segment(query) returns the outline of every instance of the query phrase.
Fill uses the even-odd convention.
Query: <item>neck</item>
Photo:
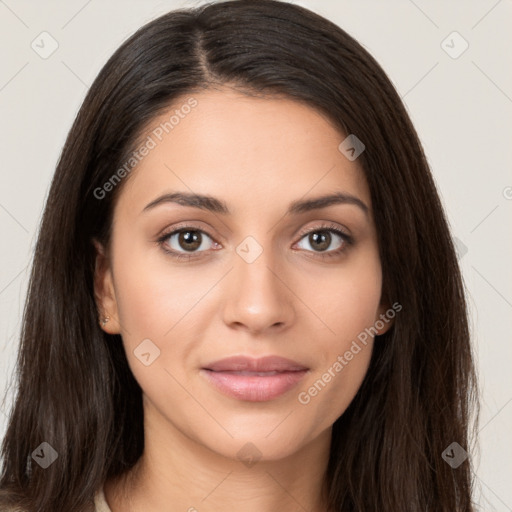
[[[313,512],[325,512],[327,508],[325,480],[331,440],[331,429],[327,430],[297,451],[285,458],[277,460],[260,459],[251,461],[228,458],[183,435],[179,430],[173,428],[171,436],[167,428],[165,439],[156,425],[146,423],[144,453],[135,466],[120,478],[105,482],[105,495],[112,512],[154,512],[164,510],[171,512],[177,511],[200,512],[221,511],[268,512],[278,510],[307,510]]]

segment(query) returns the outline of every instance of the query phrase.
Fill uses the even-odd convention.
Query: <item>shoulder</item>
[[[108,504],[107,503],[104,492],[103,487],[101,487],[96,493],[94,498],[95,512],[112,512]]]

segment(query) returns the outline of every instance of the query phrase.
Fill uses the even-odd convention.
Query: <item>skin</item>
[[[106,481],[105,494],[112,511],[255,511],[296,510],[325,511],[325,477],[333,423],[345,411],[360,386],[368,368],[373,339],[305,405],[298,402],[298,394],[312,386],[347,351],[360,332],[373,325],[390,306],[381,302],[382,275],[368,186],[357,160],[349,161],[337,148],[345,137],[318,111],[290,99],[250,97],[227,88],[194,94],[199,104],[133,169],[115,207],[111,249],[109,254],[99,244],[95,280],[99,313],[112,318],[103,328],[107,333],[121,333],[130,368],[143,391],[145,451],[137,466],[122,479]],[[264,402],[250,402],[222,395],[198,371],[207,364],[231,355],[277,355],[293,359],[311,369],[296,387],[276,399]],[[180,222],[205,232],[194,260],[175,260],[155,240]],[[207,194],[223,200],[232,212],[231,216],[172,203],[161,204],[143,213],[143,208],[160,195],[173,191]],[[369,207],[368,216],[354,204],[338,204],[296,215],[284,214],[290,202],[342,191],[357,197]],[[355,242],[335,257],[322,259],[322,254],[342,248],[345,241],[332,232],[327,251],[322,252],[302,230],[325,231],[325,221],[352,235]],[[147,367],[133,353],[143,339],[149,339],[160,349],[160,356]],[[264,251],[250,264],[235,251],[248,235],[254,238]],[[246,465],[236,453],[247,444],[262,457],[253,465]],[[167,240],[167,248],[190,255],[175,235]],[[147,133],[169,118],[168,112],[152,122]],[[184,104],[188,97],[175,103],[169,112]],[[392,325],[391,321],[378,332],[382,334]]]

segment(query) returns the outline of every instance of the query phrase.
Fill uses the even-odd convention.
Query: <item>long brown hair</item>
[[[38,236],[24,314],[16,370],[17,394],[3,441],[0,508],[12,505],[40,512],[92,510],[92,497],[106,479],[122,474],[134,465],[144,450],[142,393],[128,366],[120,335],[108,335],[100,329],[93,287],[95,252],[93,238],[109,247],[114,203],[128,177],[101,199],[96,193],[129,158],[146,124],[180,97],[225,83],[257,95],[277,95],[301,101],[325,114],[343,134],[355,134],[366,146],[358,159],[370,188],[383,274],[383,291],[389,303],[398,302],[403,307],[392,328],[375,344],[367,377],[346,412],[334,424],[327,478],[331,508],[338,511],[473,511],[471,457],[453,468],[442,454],[454,442],[469,453],[478,407],[464,288],[449,228],[420,142],[397,92],[379,65],[363,47],[337,25],[302,7],[273,0],[235,0],[167,13],[142,27],[114,53],[90,88],[65,143],[52,183]],[[59,454],[55,462],[44,470],[31,455],[45,441]]]

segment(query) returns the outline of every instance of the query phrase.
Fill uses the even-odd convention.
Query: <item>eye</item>
[[[182,258],[189,259],[193,257],[195,253],[207,251],[210,247],[208,241],[209,239],[215,247],[218,245],[208,234],[201,230],[192,226],[186,226],[166,233],[161,236],[158,241],[164,251],[177,258]]]
[[[304,246],[300,247],[312,252],[316,253],[321,257],[330,257],[338,255],[345,251],[347,247],[353,243],[352,237],[334,225],[318,227],[301,234],[302,236],[301,241],[303,240],[312,248],[311,250]],[[338,243],[336,243],[336,239],[338,239]],[[333,243],[336,247],[332,247]]]
[[[220,247],[220,245],[209,235],[204,231],[194,226],[183,226],[164,233],[157,241],[164,252],[177,259],[184,259],[188,260],[200,256],[196,253],[206,252],[210,249]],[[326,258],[339,255],[347,249],[347,247],[353,244],[353,238],[334,224],[320,226],[300,234],[300,240],[297,244],[300,248],[312,252],[317,256],[321,258]],[[305,242],[311,249],[300,245]],[[334,243],[335,247],[331,248]]]

